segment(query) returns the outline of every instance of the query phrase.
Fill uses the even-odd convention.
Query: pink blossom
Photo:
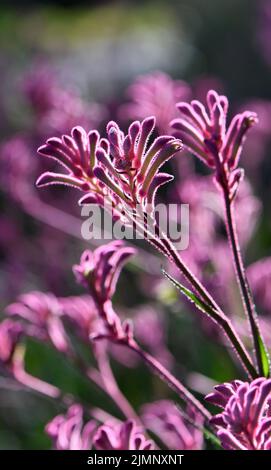
[[[123,265],[129,257],[135,253],[135,249],[127,247],[120,241],[114,241],[106,245],[102,245],[93,252],[86,250],[81,257],[80,264],[74,266],[73,270],[78,281],[80,283],[89,290],[95,303],[98,315],[103,319],[107,332],[118,338],[129,335],[129,324],[125,325],[124,329],[117,314],[114,311],[112,305],[112,297],[114,294],[117,282]],[[127,327],[127,331],[123,331]]]
[[[143,119],[150,115],[154,115],[156,119],[159,132],[164,133],[169,131],[169,124],[171,120],[177,117],[176,102],[188,99],[190,94],[190,88],[186,82],[179,80],[173,80],[170,76],[165,73],[159,71],[137,77],[134,83],[130,85],[127,91],[128,98],[130,98],[130,102],[122,106],[120,110],[121,114],[129,119]]]
[[[38,65],[27,74],[23,81],[23,91],[26,98],[31,106],[37,120],[36,124],[38,133],[42,135],[48,135],[49,132],[54,132],[61,133],[68,129],[69,130],[77,124],[84,126],[97,126],[105,116],[105,109],[101,104],[95,103],[86,103],[80,96],[76,90],[70,89],[61,85],[55,72],[49,67],[45,65]]]
[[[154,449],[154,443],[150,440],[145,437],[141,429],[137,426],[135,422],[130,420],[125,422],[118,425],[116,424],[114,425],[105,423],[105,424],[99,427],[93,438],[93,443],[94,447],[98,450],[150,450]]]
[[[94,130],[88,133],[81,127],[72,128],[71,136],[63,135],[61,139],[55,137],[47,140],[46,144],[39,148],[38,152],[42,155],[57,160],[69,173],[60,173],[46,172],[41,175],[37,182],[38,187],[54,184],[61,184],[75,187],[87,193],[79,202],[81,204],[96,203],[105,207],[111,205],[115,218],[121,218],[124,213],[127,221],[127,207],[134,209],[139,203],[143,209],[153,204],[156,192],[159,187],[172,179],[172,176],[165,173],[159,173],[160,167],[180,149],[182,145],[180,141],[170,136],[160,136],[148,147],[148,141],[153,131],[155,124],[155,118],[150,117],[141,122],[135,121],[130,125],[127,136],[123,133],[115,122],[111,121],[107,126],[107,139],[101,138],[98,132]]]
[[[94,420],[90,420],[84,425],[83,418],[83,410],[80,404],[75,404],[70,407],[65,415],[58,415],[51,421],[47,424],[45,430],[52,440],[56,450],[88,450],[92,448],[92,437],[97,426]]]
[[[36,291],[34,291],[27,294],[21,295],[16,303],[9,305],[6,310],[6,314],[18,317],[26,322],[27,328],[27,333],[31,335],[36,336],[40,339],[45,340],[50,340],[57,349],[63,352],[67,352],[69,349],[69,343],[61,320],[62,310],[57,298],[52,294],[46,294]]]
[[[103,245],[92,252],[88,250],[83,253],[79,265],[74,266],[73,270],[78,281],[87,287],[91,286],[91,291],[95,291],[95,297],[102,303],[112,299],[121,270],[124,264],[130,257],[136,253],[136,249],[125,246],[123,242],[119,241],[113,241],[113,242]]]
[[[143,306],[137,309],[135,315],[132,317],[133,319],[135,335],[139,342],[147,348],[157,360],[169,369],[171,369],[174,360],[170,352],[167,347],[166,341],[167,337],[167,327],[166,320],[158,310],[150,306]]]
[[[231,199],[233,199],[237,191],[240,182],[243,176],[243,171],[238,168],[239,161],[245,139],[249,129],[257,120],[257,116],[255,113],[248,111],[235,115],[228,127],[226,121],[228,109],[228,99],[223,95],[219,95],[214,90],[210,90],[207,94],[207,108],[200,101],[194,100],[190,103],[181,102],[176,105],[181,114],[181,118],[173,120],[171,124],[174,129],[174,135],[182,140],[186,148],[204,162],[207,166],[216,170],[216,182],[222,187],[227,186]]]
[[[202,416],[190,408],[186,411],[189,421],[186,420],[174,403],[168,400],[163,400],[152,403],[143,406],[143,413],[142,415],[143,421],[147,429],[154,433],[164,444],[169,450],[198,450],[202,449],[203,443],[203,433],[199,428],[202,426],[203,422]]]
[[[29,184],[30,177],[35,178],[33,169],[35,169],[35,164],[34,166],[29,143],[23,136],[16,136],[2,144],[0,151],[1,174],[0,177],[1,187],[14,199],[19,202],[24,201],[31,196],[33,192],[32,185]]]
[[[226,383],[215,387],[215,392],[205,397],[208,401],[223,409],[223,412],[213,417],[211,421],[217,428],[217,433],[224,448],[230,450],[271,450],[271,419],[270,415],[271,393],[271,379],[259,378],[249,383],[236,380],[230,383]]]
[[[58,298],[59,304],[61,305],[63,318],[69,320],[71,324],[75,327],[76,331],[84,341],[89,341],[90,334],[97,330],[99,322],[97,315],[96,307],[93,300],[91,296],[86,295],[84,296],[74,296],[64,297]]]

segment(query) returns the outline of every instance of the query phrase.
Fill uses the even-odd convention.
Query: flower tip
[[[142,128],[149,131],[149,132],[154,128],[156,123],[156,119],[155,116],[150,116],[146,118],[142,121]]]
[[[207,101],[210,105],[212,107],[217,103],[219,103],[219,96],[217,92],[215,90],[211,89],[207,92]]]
[[[90,139],[91,138],[94,137],[98,140],[100,136],[99,132],[98,131],[94,129],[94,130],[89,131],[88,135]]]
[[[103,180],[105,175],[105,173],[103,169],[101,167],[97,166],[93,169],[93,173],[96,178]]]
[[[183,149],[183,143],[181,139],[175,139],[170,142],[170,143],[173,148],[175,152],[177,152]]]
[[[71,135],[74,136],[74,134],[75,134],[79,135],[78,134],[82,135],[83,133],[85,136],[86,132],[85,129],[81,126],[76,126],[74,127],[73,127],[71,131]]]
[[[96,150],[96,155],[95,153],[97,160],[102,161],[100,160],[104,161],[102,160],[106,157],[106,153],[104,149],[100,147]]]
[[[44,172],[46,173],[41,174],[38,179],[37,179],[35,184],[37,188],[40,188],[47,185],[49,181],[50,180],[51,180],[50,176],[48,172]]]
[[[48,147],[48,146],[49,145],[45,144],[41,146],[37,149],[37,153],[44,156],[45,154],[47,157],[48,151],[47,153]]]
[[[180,119],[176,118],[174,119],[170,122],[170,127],[172,127],[174,129],[178,129],[179,127],[179,125]]]
[[[117,123],[115,121],[111,120],[112,121],[109,121],[106,127],[106,130],[108,134],[114,129],[116,130],[114,131],[119,131],[119,127]]]
[[[181,112],[186,111],[189,106],[190,108],[190,105],[188,103],[184,102],[180,102],[176,103],[176,105],[177,109]]]

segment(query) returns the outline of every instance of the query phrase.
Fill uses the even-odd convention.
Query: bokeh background
[[[250,109],[259,113],[259,124],[251,132],[242,157],[248,180],[244,182],[238,206],[242,244],[258,306],[261,311],[266,337],[271,347],[270,295],[267,291],[271,281],[270,249],[271,245],[270,183],[271,175],[270,143],[271,139],[271,1],[265,0],[79,1],[8,1],[0,3],[0,144],[0,302],[2,311],[21,294],[35,290],[51,292],[60,297],[84,294],[82,288],[75,283],[71,267],[78,262],[81,252],[94,245],[82,239],[80,233],[80,210],[76,203],[78,193],[56,188],[38,191],[34,184],[42,168],[49,165],[36,155],[36,150],[48,137],[70,131],[72,126],[78,124],[103,131],[108,119],[117,119],[126,127],[133,112],[126,104],[133,101],[129,87],[138,77],[162,71],[174,80],[181,80],[184,99],[204,99],[207,89],[213,88],[229,97],[231,115],[241,110]],[[151,350],[199,395],[207,393],[215,383],[240,377],[240,370],[211,325],[178,298],[178,293],[161,278],[159,257],[143,243],[139,243],[139,254],[124,270],[115,297],[115,303],[123,315],[134,318],[139,339],[145,348]],[[191,204],[191,248],[185,255],[230,311],[234,311],[237,326],[248,343],[249,339],[240,316],[240,303],[230,267],[230,257],[226,255],[225,236],[219,204],[212,183],[190,156],[184,155],[170,167],[176,178],[175,183],[161,197],[170,201],[182,200]],[[0,449],[50,449],[50,441],[44,433],[44,425],[61,410],[57,403],[23,390],[0,376]],[[89,384],[69,362],[47,345],[29,339],[26,350],[26,368],[33,374],[59,386],[91,407],[100,407],[117,416],[118,412],[107,396],[94,385]],[[171,392],[141,364],[132,359],[128,362],[115,350],[112,363],[119,385],[134,407],[139,408],[145,403],[171,396]],[[159,112],[159,101],[157,97],[153,107]],[[156,337],[149,339],[150,331],[157,331]]]

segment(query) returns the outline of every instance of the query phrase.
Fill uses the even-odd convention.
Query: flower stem
[[[169,256],[176,266],[206,303],[214,310],[216,321],[223,330],[232,345],[245,369],[248,373],[250,377],[255,378],[259,376],[241,339],[238,335],[229,319],[217,304],[211,295],[189,269],[180,257],[172,243],[165,237],[163,240],[168,250]]]
[[[233,208],[233,202],[230,198],[227,188],[223,187],[223,192],[225,209],[226,219],[226,224],[228,239],[230,244],[233,257],[236,275],[243,303],[244,309],[247,315],[249,321],[254,343],[256,360],[257,360],[258,371],[261,376],[265,375],[263,367],[259,338],[261,338],[263,346],[266,350],[259,327],[257,315],[255,306],[249,284],[247,279],[242,257],[236,228],[235,215]]]

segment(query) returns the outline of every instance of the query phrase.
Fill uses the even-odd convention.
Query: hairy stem
[[[255,306],[246,274],[241,253],[235,220],[235,213],[233,207],[233,203],[230,199],[228,189],[223,187],[224,205],[225,205],[226,223],[227,233],[233,257],[235,270],[242,299],[244,308],[248,318],[254,343],[255,353],[259,374],[264,375],[260,346],[259,344],[258,337],[262,338],[258,323],[258,320]],[[265,346],[262,339],[263,345]]]
[[[189,282],[204,301],[214,310],[216,321],[223,330],[237,354],[243,366],[250,377],[255,378],[259,376],[244,345],[234,328],[231,322],[221,309],[217,304],[211,295],[189,269],[180,257],[178,253],[170,241],[164,236],[164,243],[168,250],[169,256],[179,270]]]

